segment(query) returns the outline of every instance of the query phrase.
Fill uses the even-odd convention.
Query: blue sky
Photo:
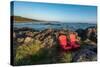
[[[81,22],[96,23],[97,21],[97,7],[95,6],[88,6],[76,5],[60,4],[43,3],[33,2],[26,2],[18,1],[14,1],[14,15],[21,16],[29,18],[43,20],[51,21],[55,21],[70,22]]]

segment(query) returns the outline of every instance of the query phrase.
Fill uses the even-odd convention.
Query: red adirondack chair
[[[69,35],[70,43],[72,46],[72,48],[79,48],[81,46],[75,42],[78,40],[76,39],[76,35],[75,34],[71,34]]]
[[[72,48],[70,44],[69,44],[67,40],[67,36],[65,35],[60,35],[58,38],[60,47],[64,50],[67,51],[65,50],[70,50]]]

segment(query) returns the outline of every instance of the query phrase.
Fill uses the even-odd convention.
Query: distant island
[[[11,16],[12,21],[17,22],[37,22],[48,23],[48,24],[52,22],[54,23],[55,22],[61,22],[59,21],[49,21],[45,20],[33,19],[20,16]]]
[[[39,20],[27,18],[19,16],[11,16],[11,19],[16,22],[45,22],[43,20]]]

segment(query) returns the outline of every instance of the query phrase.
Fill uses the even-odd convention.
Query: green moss
[[[15,62],[18,63],[16,62],[20,63],[18,62],[22,63],[21,60],[25,61],[22,59],[24,59],[31,56],[32,55],[37,55],[39,50],[40,50],[41,46],[40,47],[41,43],[41,42],[37,40],[36,40],[30,45],[23,45],[19,46],[16,50]]]
[[[60,62],[67,63],[71,62],[72,60],[72,53],[70,52],[67,52],[63,53],[63,55],[60,61]]]

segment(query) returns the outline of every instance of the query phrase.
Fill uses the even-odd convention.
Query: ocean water
[[[81,29],[85,29],[91,26],[96,26],[96,24],[94,23],[62,23],[60,22],[56,23],[58,22],[47,23],[43,22],[45,23],[41,22],[20,22],[22,23],[18,22],[20,23],[15,23],[14,22],[13,27],[21,28],[25,27],[32,28],[38,30],[42,30],[50,28],[55,29],[67,29],[74,30]]]

